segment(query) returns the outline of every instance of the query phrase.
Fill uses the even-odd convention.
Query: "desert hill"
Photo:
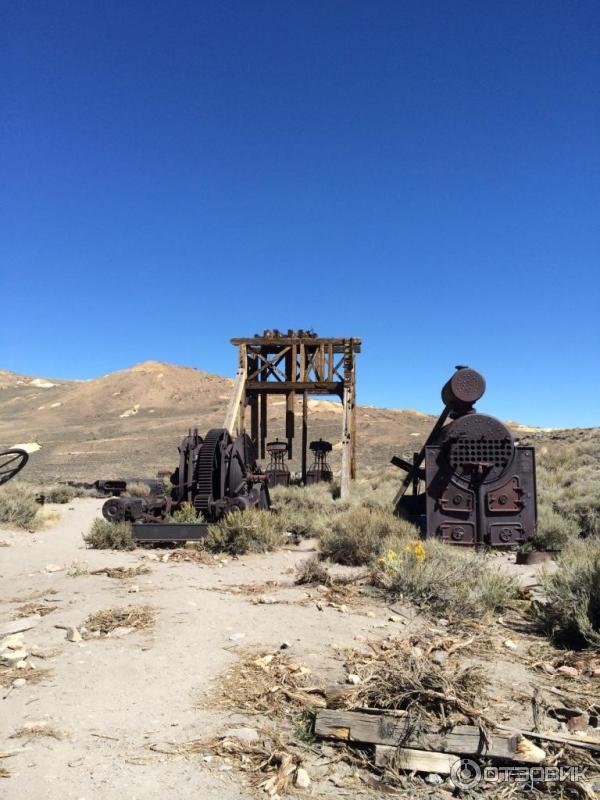
[[[158,469],[172,469],[177,461],[177,445],[189,428],[197,427],[203,435],[211,428],[222,426],[232,384],[232,379],[207,373],[197,369],[153,361],[149,361],[95,379],[82,381],[32,377],[0,370],[0,445],[4,447],[35,442],[40,448],[31,455],[26,476],[35,480],[53,478],[91,480],[122,475],[153,476]],[[359,406],[357,410],[359,467],[387,465],[393,453],[409,456],[423,441],[433,424],[433,418],[420,412]],[[324,437],[337,444],[341,431],[341,404],[325,399],[309,400],[309,439]],[[284,401],[274,398],[270,405],[269,438],[284,437]],[[513,424],[515,430],[539,440],[548,434]],[[331,461],[334,467],[339,463],[339,448],[334,447]],[[290,467],[297,470],[298,462],[294,458]]]

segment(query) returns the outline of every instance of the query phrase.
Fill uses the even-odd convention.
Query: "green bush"
[[[53,485],[44,486],[38,491],[44,497],[46,502],[61,504],[65,504],[70,502],[78,496],[78,492],[72,487],[66,484],[51,484]]]
[[[502,611],[518,594],[519,585],[514,577],[504,572],[495,565],[492,556],[486,556],[472,550],[466,550],[435,540],[430,540],[422,543],[410,543],[399,551],[391,551],[378,560],[374,567],[373,578],[374,583],[395,595],[407,599],[445,616],[458,617],[482,617],[490,613]]]
[[[36,500],[37,493],[32,486],[20,481],[14,481],[0,488],[0,524],[27,529],[32,529],[39,526],[39,520],[37,516],[40,507]]]
[[[533,605],[533,613],[555,644],[572,649],[592,648],[600,651],[600,541],[588,539],[574,543],[564,552],[558,561],[554,572],[543,571],[541,575],[541,583],[546,595],[544,602]]]
[[[227,552],[234,555],[238,555],[250,552],[261,553],[276,549],[286,541],[286,535],[282,520],[279,515],[266,510],[250,509],[245,511],[233,511],[217,523],[208,526],[208,534],[204,541],[205,548],[212,552]]]
[[[96,549],[131,550],[136,547],[133,537],[132,525],[128,522],[111,522],[97,517],[93,522],[90,531],[83,537],[85,542],[88,547]]]
[[[147,484],[140,482],[131,482],[126,484],[126,491],[128,495],[136,497],[146,497],[150,495],[150,488]]]
[[[184,502],[179,509],[173,512],[169,521],[180,524],[199,523],[204,519],[199,515],[194,506],[191,502]]]
[[[340,564],[358,566],[368,564],[388,549],[400,546],[402,542],[417,535],[415,527],[406,521],[395,517],[391,512],[367,507],[353,507],[334,516],[329,523],[329,528],[320,537],[321,556]]]

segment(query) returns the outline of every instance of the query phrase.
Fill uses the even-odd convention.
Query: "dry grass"
[[[41,590],[35,590],[23,595],[21,595],[6,599],[6,602],[11,603],[23,603],[48,596],[52,596],[57,594],[57,590],[53,589],[43,589]]]
[[[295,581],[296,585],[328,585],[331,580],[329,573],[320,560],[318,556],[313,555],[301,563],[297,568],[297,575]]]
[[[361,682],[347,700],[349,704],[384,710],[399,710],[410,712],[412,721],[418,718],[426,719],[445,724],[455,724],[460,721],[479,722],[486,717],[481,705],[485,702],[485,689],[488,684],[487,678],[481,667],[475,666],[462,667],[450,656],[466,646],[463,642],[449,638],[438,640],[434,649],[445,650],[449,660],[442,664],[435,663],[430,656],[431,637],[415,636],[407,640],[393,640],[371,645],[372,653],[354,651],[348,655],[347,662],[348,671],[359,675]]]
[[[573,544],[563,554],[557,563],[557,569],[554,573],[543,572],[541,580],[546,596],[544,602],[534,604],[532,612],[554,642],[560,646],[575,649],[591,648],[600,651],[600,541],[590,539]]]
[[[22,669],[15,667],[0,667],[0,686],[5,687],[10,687],[15,679],[22,678],[26,678],[28,683],[34,684],[40,682],[51,675],[51,671],[47,669]]]
[[[27,723],[12,734],[10,738],[31,738],[42,737],[53,738],[59,740],[65,737],[65,733],[44,722],[33,722],[31,723]]]
[[[322,699],[307,690],[315,688],[308,685],[310,671],[281,652],[271,653],[246,653],[228,670],[221,677],[219,683],[211,697],[212,705],[241,713],[266,714],[270,717],[288,717],[299,710],[325,705]]]
[[[401,548],[403,542],[416,536],[416,529],[409,523],[394,516],[391,511],[374,508],[356,507],[341,512],[331,519],[328,529],[320,538],[320,544],[322,557],[344,565],[360,566],[368,564],[389,549]]]
[[[133,482],[127,483],[126,490],[127,494],[136,497],[146,497],[150,495],[150,488],[147,484],[139,482]]]
[[[40,521],[37,516],[40,507],[36,500],[37,494],[33,487],[22,481],[15,480],[4,486],[0,487],[0,524],[12,527],[34,530],[40,527]]]
[[[104,575],[110,578],[123,580],[132,578],[140,575],[152,573],[150,567],[146,565],[137,565],[135,566],[105,567],[91,571],[89,574],[94,575]]]
[[[243,512],[234,511],[215,524],[209,526],[209,532],[203,543],[206,549],[212,552],[226,552],[236,555],[252,552],[261,553],[273,550],[283,545],[286,540],[286,532],[280,516],[265,510],[250,509]]]
[[[37,614],[43,617],[59,608],[60,606],[35,603],[28,603],[16,609],[17,617],[26,617],[32,615]]]
[[[123,608],[111,608],[102,610],[88,616],[83,625],[88,631],[93,632],[97,631],[106,636],[116,629],[121,627],[132,628],[137,630],[150,628],[155,624],[156,614],[154,607],[146,605],[141,606],[131,606]]]
[[[179,548],[168,551],[163,558],[170,562],[186,562],[206,565],[215,563],[215,559],[203,549],[202,544]]]
[[[90,531],[83,537],[85,542],[88,547],[96,549],[131,550],[135,549],[135,542],[133,538],[132,525],[128,522],[124,522],[112,523],[100,518],[96,518],[93,522]]]
[[[516,578],[498,568],[493,556],[488,557],[473,550],[463,550],[435,540],[431,540],[421,543],[410,543],[401,550],[391,550],[374,565],[372,580],[375,584],[398,597],[407,599],[424,608],[451,618],[470,618],[479,619],[504,610],[519,597],[519,585]]]

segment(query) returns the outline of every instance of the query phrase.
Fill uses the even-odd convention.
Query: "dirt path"
[[[0,689],[0,751],[21,750],[16,756],[0,760],[11,776],[0,780],[0,795],[7,800],[70,800],[161,799],[195,796],[204,800],[227,800],[246,797],[233,775],[197,757],[188,760],[154,754],[148,746],[162,741],[179,743],[220,733],[241,717],[211,708],[205,697],[221,673],[238,659],[236,652],[255,647],[273,651],[287,640],[294,659],[333,681],[343,677],[342,658],[336,649],[399,630],[380,605],[320,610],[293,581],[294,568],[314,546],[309,541],[271,555],[252,556],[206,565],[148,560],[148,550],[126,553],[86,550],[81,537],[99,511],[102,501],[87,499],[58,507],[62,520],[49,529],[34,534],[0,530],[0,538],[11,546],[0,548],[0,628],[15,619],[28,594],[41,593],[35,601],[59,606],[24,634],[24,646],[52,654],[49,658],[30,657],[38,669],[51,669],[48,679],[16,688]],[[81,625],[89,613],[110,607],[147,603],[157,610],[157,623],[151,632],[138,631],[121,638],[68,642],[60,625]],[[67,573],[73,562],[85,562],[87,568],[149,564],[151,572],[125,581],[86,574],[72,576]],[[61,740],[45,737],[10,738],[18,728],[33,722],[44,722],[66,734]],[[267,592],[274,604],[256,603],[258,597],[231,590],[238,585],[261,584],[268,580],[280,582],[280,586]],[[50,564],[64,569],[48,572]],[[140,589],[130,592],[133,583]]]

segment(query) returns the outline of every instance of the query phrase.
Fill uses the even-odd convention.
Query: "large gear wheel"
[[[0,452],[0,485],[2,485],[16,476],[27,463],[29,455],[26,451],[18,448],[12,448],[7,450]]]

